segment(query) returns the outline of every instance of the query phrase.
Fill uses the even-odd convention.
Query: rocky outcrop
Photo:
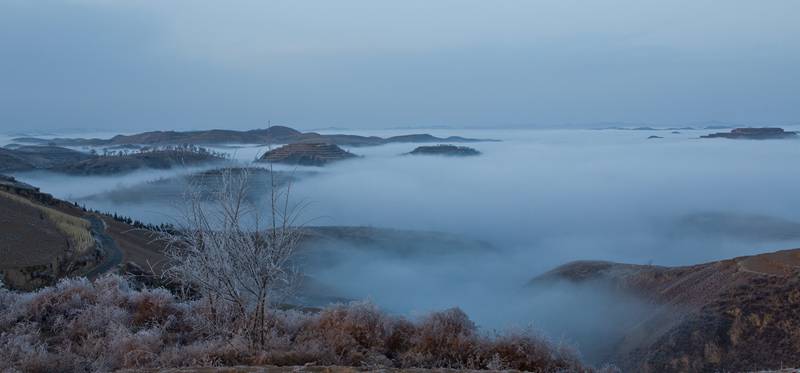
[[[283,146],[267,152],[258,161],[267,162],[302,165],[307,166],[322,166],[331,162],[358,157],[356,155],[345,150],[334,144],[322,143],[296,143]]]
[[[753,139],[757,140],[794,138],[797,136],[797,132],[790,131],[786,131],[781,128],[769,128],[765,127],[763,128],[738,128],[734,129],[729,132],[714,133],[712,134],[701,136],[703,138],[717,138],[740,139]]]
[[[471,156],[480,155],[481,153],[473,148],[462,146],[458,146],[447,144],[439,144],[441,145],[429,146],[422,146],[418,147],[409,153],[411,155],[433,155],[456,156]]]
[[[58,201],[49,194],[41,192],[40,189],[29,184],[16,180],[14,177],[0,174],[0,191],[6,191],[41,203],[47,205],[55,205]]]

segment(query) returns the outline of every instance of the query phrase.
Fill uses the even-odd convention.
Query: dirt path
[[[121,263],[123,256],[121,251],[114,239],[106,232],[106,225],[102,219],[94,215],[90,215],[85,218],[91,223],[91,228],[92,234],[100,243],[104,252],[103,259],[97,266],[86,274],[86,277],[93,279],[100,275],[109,271]]]

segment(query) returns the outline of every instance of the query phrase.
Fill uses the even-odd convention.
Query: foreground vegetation
[[[41,372],[106,371],[127,368],[162,368],[196,366],[267,365],[302,365],[307,364],[373,367],[487,369],[514,369],[534,371],[583,371],[582,367],[570,349],[555,345],[525,330],[492,335],[482,334],[461,310],[454,309],[433,313],[414,321],[388,314],[367,303],[337,305],[318,311],[281,310],[271,309],[267,318],[268,331],[265,340],[255,344],[246,332],[248,320],[242,320],[229,308],[230,304],[206,297],[181,301],[165,289],[136,289],[124,277],[109,275],[92,282],[85,279],[64,279],[55,286],[28,293],[0,289],[0,358],[12,371]]]

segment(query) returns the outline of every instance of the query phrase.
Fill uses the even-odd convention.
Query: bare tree
[[[189,287],[214,301],[229,302],[237,312],[243,327],[254,343],[264,344],[268,309],[292,293],[298,283],[299,273],[291,260],[301,237],[298,221],[300,207],[290,204],[291,183],[279,188],[270,166],[270,187],[267,204],[264,209],[249,199],[250,191],[249,172],[246,168],[222,170],[221,182],[217,190],[211,192],[195,187],[188,192],[182,220],[174,230],[161,232],[167,243],[166,255],[170,264],[164,273],[169,279]]]

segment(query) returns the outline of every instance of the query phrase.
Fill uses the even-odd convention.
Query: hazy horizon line
[[[749,123],[730,121],[713,120],[682,123],[637,122],[625,121],[608,121],[550,124],[495,124],[473,125],[438,125],[434,124],[424,125],[406,125],[378,127],[345,126],[341,125],[319,126],[307,126],[278,123],[273,123],[272,126],[282,126],[292,128],[303,132],[326,131],[355,131],[408,130],[524,130],[591,129],[632,129],[648,127],[655,129],[662,129],[691,128],[700,130],[715,126],[732,128],[739,127],[800,126],[800,121]],[[36,135],[54,135],[91,132],[98,133],[115,133],[119,134],[164,131],[186,132],[193,131],[222,130],[243,131],[268,128],[267,123],[262,126],[236,126],[232,127],[208,126],[150,127],[139,127],[134,131],[111,130],[100,127],[84,127],[44,128],[33,130],[12,130],[0,132],[9,136]]]

